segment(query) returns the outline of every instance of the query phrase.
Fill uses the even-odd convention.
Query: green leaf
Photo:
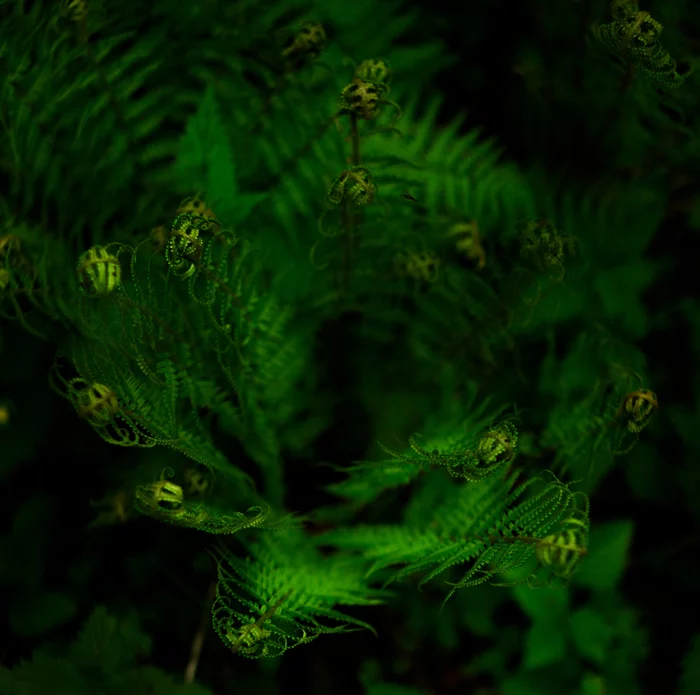
[[[36,654],[31,661],[25,661],[14,667],[9,674],[5,671],[0,681],[2,695],[89,695],[95,692],[94,686],[90,684],[74,665],[67,660]],[[5,687],[9,681],[9,688]]]
[[[606,691],[605,686],[605,681],[602,676],[587,671],[582,678],[580,688],[579,695],[605,695]]]
[[[605,660],[607,648],[613,636],[614,629],[603,618],[598,612],[588,608],[584,608],[575,612],[571,617],[570,623],[572,632],[573,641],[580,655],[598,664],[602,664]]]
[[[21,636],[35,636],[50,630],[72,618],[76,612],[76,606],[74,601],[70,596],[60,593],[47,592],[39,595],[30,595],[23,600],[16,600],[11,603],[10,610],[10,622],[12,630]]]
[[[254,208],[269,197],[269,193],[241,193],[235,199],[235,209],[232,210],[226,219],[231,221],[232,224],[238,224],[244,221]]]
[[[634,526],[632,520],[625,520],[592,527],[589,542],[589,553],[574,576],[573,582],[580,586],[595,589],[610,589],[616,586],[620,580],[626,564]]]
[[[213,88],[209,87],[196,114],[188,122],[185,133],[180,142],[176,164],[177,176],[183,190],[199,190],[206,191],[206,203],[225,225],[236,225],[243,221],[258,204],[268,197],[268,193],[240,193],[238,186],[234,157],[217,103]]]
[[[531,627],[526,639],[525,652],[523,663],[525,668],[537,668],[555,663],[565,658],[566,652],[566,643],[557,623],[547,620],[535,622]]]
[[[534,590],[522,584],[513,588],[513,596],[523,610],[533,621],[546,620],[554,621],[566,618],[569,596],[568,591],[563,587],[554,587]]]
[[[127,693],[147,693],[151,695],[212,695],[210,690],[196,683],[185,684],[176,682],[176,678],[152,666],[146,666],[126,672],[120,692]]]
[[[660,269],[660,264],[645,260],[638,259],[628,261],[626,264],[598,272],[594,284],[600,296],[606,316],[619,322],[621,328],[628,330],[634,335],[639,336],[644,333],[647,322],[647,314],[641,299],[641,294],[655,278]]]
[[[533,672],[522,671],[500,682],[499,692],[503,695],[562,695],[562,683],[560,679],[556,678],[552,678],[552,674],[546,671],[541,672],[531,671]]]
[[[71,658],[78,663],[94,670],[96,663],[106,675],[127,669],[133,665],[137,656],[146,656],[150,653],[151,639],[141,631],[136,615],[132,614],[118,618],[108,614],[105,606],[100,606],[95,609],[86,622],[77,639],[71,646]]]

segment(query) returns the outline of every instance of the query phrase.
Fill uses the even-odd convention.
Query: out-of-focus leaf
[[[14,600],[11,604],[9,613],[11,629],[19,635],[28,636],[36,636],[48,631],[69,620],[75,615],[76,609],[75,601],[67,594],[51,592],[36,594],[29,594],[22,600]]]
[[[97,663],[106,674],[128,668],[135,663],[137,656],[146,656],[150,653],[151,639],[140,630],[137,617],[133,614],[122,618],[109,615],[104,606],[99,606],[91,614],[77,639],[71,647],[71,654],[76,663],[83,664],[94,669]]]
[[[589,553],[574,576],[573,582],[580,586],[595,589],[609,589],[615,587],[620,580],[626,564],[634,526],[633,521],[625,520],[592,527],[589,542]]]
[[[524,668],[537,668],[556,663],[566,657],[566,642],[565,637],[557,623],[543,620],[534,623],[527,634],[523,664]]]
[[[26,661],[14,667],[7,679],[6,674],[0,678],[0,683],[2,695],[95,695],[95,690],[89,682],[72,663],[66,660],[38,654],[30,661]],[[9,683],[8,690],[3,686]]]
[[[569,595],[566,589],[562,587],[556,587],[534,590],[520,584],[513,589],[513,596],[523,610],[533,621],[542,620],[548,620],[553,621],[564,618],[566,614],[569,600]]]
[[[581,681],[581,685],[579,691],[580,695],[606,695],[605,682],[603,676],[589,672],[586,672]]]
[[[580,655],[598,664],[605,662],[607,648],[613,636],[613,627],[607,623],[599,613],[586,607],[572,614],[570,621],[573,641]]]

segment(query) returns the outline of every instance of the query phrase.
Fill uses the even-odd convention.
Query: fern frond
[[[174,475],[173,469],[165,469],[159,480],[151,484],[137,486],[134,495],[134,506],[138,511],[155,519],[172,525],[194,529],[217,535],[230,535],[246,529],[276,529],[290,527],[291,518],[275,518],[269,507],[265,508],[259,506],[251,507],[244,512],[224,513],[211,503],[187,499],[182,487],[168,479]]]
[[[433,417],[435,438],[431,437],[431,443],[435,448],[429,451],[419,445],[417,441],[418,434],[413,434],[409,439],[409,445],[419,458],[413,458],[391,450],[380,443],[380,447],[396,459],[408,463],[445,468],[452,477],[474,482],[481,481],[497,472],[504,465],[513,461],[517,453],[518,435],[515,426],[507,419],[498,417],[504,407],[485,415],[489,409],[489,399],[476,406],[476,391],[472,382],[467,402],[461,405],[459,421],[449,417],[446,413],[442,413],[443,420],[436,423],[437,418]]]
[[[677,63],[658,41],[664,27],[646,11],[640,11],[632,6],[627,12],[623,12],[615,21],[598,27],[598,38],[609,50],[625,60],[630,61],[659,86],[667,89],[680,87],[686,77],[676,71]]]
[[[372,165],[376,162],[388,162],[393,158],[398,166],[401,161],[413,163],[400,169],[406,183],[425,207],[431,218],[436,219],[445,215],[458,214],[466,219],[478,219],[481,228],[488,230],[497,223],[507,226],[513,225],[520,217],[535,212],[534,194],[524,179],[510,163],[500,161],[502,152],[492,139],[483,139],[479,130],[473,130],[460,137],[456,136],[464,121],[463,115],[455,119],[435,137],[436,121],[442,102],[442,97],[436,97],[423,106],[423,114],[417,115],[419,101],[412,99],[404,109],[402,128],[406,133],[404,140],[371,138],[363,147],[363,162]],[[384,172],[381,167],[375,168],[377,181],[381,185]]]
[[[454,565],[468,563],[468,567],[460,581],[454,584],[445,601],[459,588],[478,585],[491,579],[498,574],[519,568],[534,557],[539,544],[550,544],[552,532],[557,530],[561,524],[580,514],[578,498],[582,493],[574,494],[551,473],[551,482],[546,483],[544,477],[515,485],[520,473],[516,471],[507,478],[494,476],[478,485],[454,486],[448,499],[435,509],[427,510],[428,518],[419,527],[415,518],[408,524],[401,526],[362,526],[331,531],[323,536],[325,542],[331,545],[360,552],[365,559],[371,562],[370,573],[402,563],[404,567],[392,572],[389,583],[419,571],[428,573],[420,580],[422,585]],[[526,581],[536,575],[531,573],[521,580]],[[527,490],[531,493],[520,502]],[[540,490],[530,492],[531,485]]]
[[[345,632],[362,628],[372,630],[370,624],[334,609],[335,605],[358,606],[379,604],[390,595],[386,592],[371,589],[364,579],[362,564],[355,559],[340,555],[323,556],[297,529],[279,534],[266,535],[248,544],[249,556],[244,559],[236,557],[224,549],[220,549],[219,574],[216,597],[212,610],[214,628],[224,643],[236,653],[253,658],[276,656],[291,648],[308,642],[322,634]]]

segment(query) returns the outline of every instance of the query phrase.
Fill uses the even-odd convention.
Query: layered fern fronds
[[[519,472],[515,471],[506,476],[494,476],[478,484],[470,483],[442,488],[443,501],[436,505],[425,505],[420,513],[410,514],[405,524],[365,525],[330,531],[324,535],[324,542],[336,547],[357,552],[370,563],[369,576],[381,572],[385,585],[417,572],[424,572],[420,586],[455,565],[467,563],[467,568],[459,581],[453,584],[445,600],[449,599],[457,589],[484,583],[503,573],[522,568],[534,558],[539,560],[539,566],[528,567],[518,582],[538,583],[543,573],[547,581],[554,574],[568,580],[577,566],[573,559],[585,556],[588,527],[588,499],[581,493],[574,493],[550,471],[518,485]],[[435,485],[436,476],[425,485]],[[576,534],[570,533],[575,526]]]
[[[372,588],[364,577],[365,567],[359,559],[339,554],[325,556],[300,529],[290,529],[280,533],[262,535],[260,539],[246,544],[249,555],[243,560],[222,547],[219,552],[218,583],[212,611],[214,630],[234,653],[253,658],[278,656],[291,648],[308,642],[320,635],[372,628],[368,623],[339,611],[336,606],[366,606],[380,604],[390,596],[389,592]]]

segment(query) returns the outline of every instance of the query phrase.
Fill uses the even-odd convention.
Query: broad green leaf
[[[94,668],[97,664],[105,674],[130,668],[138,656],[146,656],[150,653],[151,639],[141,631],[136,616],[132,614],[120,618],[109,614],[104,606],[98,606],[89,617],[76,640],[71,646],[71,658],[77,663]]]
[[[12,602],[10,608],[10,622],[12,630],[21,636],[33,636],[41,634],[69,620],[75,615],[76,607],[74,600],[68,595],[60,593],[47,592],[36,595],[30,594],[23,599],[17,599]]]
[[[616,586],[620,580],[626,564],[634,526],[632,520],[623,520],[592,527],[589,542],[589,553],[574,576],[573,582],[580,586],[595,589],[610,589]]]
[[[529,630],[526,640],[523,664],[525,668],[536,668],[556,663],[566,657],[566,641],[556,622],[542,620],[534,623]]]
[[[601,271],[596,276],[594,285],[599,294],[605,314],[608,318],[616,321],[622,329],[626,329],[636,336],[641,336],[646,329],[647,319],[646,309],[641,299],[641,294],[655,278],[660,269],[659,264],[647,260],[633,259],[623,265]]]
[[[0,681],[2,695],[95,695],[95,688],[76,667],[67,660],[36,654],[31,661],[24,661],[13,668],[11,672],[6,671]],[[4,687],[8,681],[10,685],[8,689]]]
[[[566,617],[569,597],[568,591],[563,587],[554,587],[535,590],[521,584],[513,588],[513,596],[523,610],[533,621],[546,620],[555,621]]]
[[[607,648],[613,636],[614,628],[606,622],[598,612],[587,608],[584,608],[575,612],[570,619],[573,641],[580,655],[598,664],[602,664],[605,660]]]
[[[579,693],[579,695],[606,695],[605,681],[602,675],[586,672],[582,678]]]

